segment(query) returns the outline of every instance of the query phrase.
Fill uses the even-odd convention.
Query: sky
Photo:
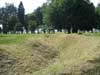
[[[8,3],[13,3],[17,8],[20,2],[21,1],[22,1],[25,9],[25,13],[30,13],[34,11],[37,7],[42,6],[42,4],[46,2],[46,0],[0,0],[0,7],[4,6],[6,1]],[[93,2],[96,7],[97,5],[97,3],[100,2],[100,0],[91,0],[91,2]]]

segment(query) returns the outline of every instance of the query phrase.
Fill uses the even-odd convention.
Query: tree
[[[37,22],[37,20],[34,14],[35,13],[29,13],[31,14],[27,14],[26,16],[27,20],[26,18],[26,23],[28,27],[28,31],[32,31],[30,32],[35,33],[35,31],[38,27]]]
[[[9,32],[9,27],[11,27],[9,23],[8,25],[8,22],[11,16],[13,16],[17,17],[17,8],[12,4],[7,3],[6,2],[5,7],[0,8],[0,21],[3,25],[3,33],[7,34],[8,30]],[[14,27],[13,24],[12,26]]]
[[[43,11],[43,19],[44,23],[45,23],[49,26],[47,27],[51,26],[55,29],[59,30],[57,31],[61,31],[63,29],[69,30],[68,31],[69,34],[71,32],[71,28],[73,33],[77,33],[79,29],[82,30],[88,30],[88,31],[93,29],[95,26],[94,27],[95,23],[95,9],[94,5],[89,1],[91,0],[50,0],[52,1],[48,1],[50,2],[46,4]]]
[[[24,26],[26,30],[27,28],[27,26],[25,26],[25,11],[22,1],[21,1],[18,8],[18,17],[19,21],[22,25],[23,28]]]
[[[39,34],[39,29],[43,24],[43,20],[42,22],[43,18],[42,11],[41,7],[38,7],[34,12],[34,13],[37,23],[38,28],[37,29]]]
[[[17,16],[17,8],[13,5],[15,4],[6,3],[5,6],[6,11],[8,14],[8,16]]]
[[[8,15],[6,10],[7,9],[3,7],[1,8],[0,9],[0,19],[1,17],[0,21],[2,25],[3,23],[3,33],[7,34],[8,30],[8,24],[7,19],[8,21]]]
[[[42,28],[45,34],[46,30],[49,31],[52,27],[53,29],[53,23],[51,21],[51,16],[52,12],[53,12],[51,7],[46,4],[48,3],[44,3],[42,7],[42,10],[43,20],[42,20],[44,25],[43,26]],[[53,15],[52,14],[52,16],[53,16]]]
[[[43,17],[41,7],[39,7],[35,10],[34,14],[36,18],[38,25],[42,25],[43,22],[42,21]]]
[[[30,29],[32,33],[36,33],[35,32],[37,25],[36,21],[32,20],[29,20],[28,24],[29,26],[28,25],[29,31]]]
[[[100,29],[100,4],[98,4],[98,6],[96,8],[96,29]]]
[[[46,5],[42,8],[44,8],[43,13],[43,22],[49,26],[47,27],[53,27],[51,28],[56,29],[61,32],[63,28],[64,29],[68,29],[69,34],[70,33],[71,27],[71,22],[72,24],[71,19],[71,15],[72,17],[70,10],[68,9],[72,7],[72,0],[51,0],[51,2],[49,1],[51,3],[44,4]]]
[[[15,33],[17,31],[21,31],[22,34],[23,32],[22,24],[19,22],[17,22],[14,28]]]
[[[1,26],[0,28],[0,34],[2,31]]]
[[[18,21],[17,17],[15,16],[10,16],[8,20],[8,24],[9,28],[8,26],[9,31],[14,31],[14,28],[16,24]]]

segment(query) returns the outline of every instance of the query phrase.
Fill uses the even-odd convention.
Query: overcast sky
[[[4,6],[5,4],[5,2],[10,3],[14,3],[15,6],[16,4],[17,8],[20,2],[21,1],[23,2],[25,9],[26,13],[30,13],[34,11],[33,10],[37,8],[39,6],[41,6],[45,1],[46,3],[46,0],[0,0],[0,7]],[[90,0],[94,3],[95,7],[99,1],[100,0]]]

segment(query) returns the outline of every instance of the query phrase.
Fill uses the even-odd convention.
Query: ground
[[[95,33],[77,34],[71,34],[57,33],[55,34],[27,34],[19,35],[21,34],[11,35],[7,35],[1,34],[0,37],[0,75],[99,75],[100,73],[100,33]]]

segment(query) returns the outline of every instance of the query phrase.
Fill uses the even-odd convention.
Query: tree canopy
[[[95,5],[89,0],[47,0],[46,4],[45,2],[41,7],[39,7],[31,13],[27,14],[25,14],[25,10],[22,0],[20,3],[18,7],[18,8],[13,5],[15,4],[11,4],[7,3],[6,2],[5,7],[0,8],[0,23],[4,24],[3,25],[3,33],[7,33],[7,32],[11,31],[15,32],[16,31],[14,30],[23,32],[23,28],[28,32],[30,31],[34,33],[36,29],[39,30],[41,28],[44,33],[47,31],[51,31],[51,29],[54,33],[55,29],[59,31],[60,33],[63,29],[65,32],[72,33],[77,33],[79,31],[93,31],[93,28],[98,29],[100,29],[100,5],[99,3],[97,7],[93,6]]]

